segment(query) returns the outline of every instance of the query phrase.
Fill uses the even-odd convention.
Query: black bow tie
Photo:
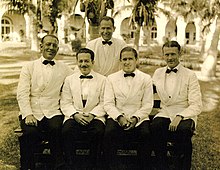
[[[129,76],[134,77],[135,75],[135,73],[126,73],[125,72],[124,77],[128,77]]]
[[[55,65],[55,62],[53,61],[48,60],[44,60],[43,63],[45,65],[50,64],[51,66]]]
[[[112,43],[112,41],[102,41],[102,43],[103,45],[108,44],[110,46]]]
[[[170,74],[169,73],[173,71],[175,74],[178,70],[175,68],[173,69],[168,69],[167,68],[166,73]]]
[[[83,79],[92,79],[94,77],[92,75],[84,76],[86,75],[82,75],[78,78]]]

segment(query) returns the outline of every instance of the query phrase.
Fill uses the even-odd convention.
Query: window
[[[9,35],[12,31],[12,25],[9,19],[5,18],[4,17],[1,21],[2,27],[2,33],[1,31],[2,40],[7,41],[5,40],[9,40]]]
[[[153,40],[157,38],[157,30],[156,26],[153,26],[151,29],[151,39]]]

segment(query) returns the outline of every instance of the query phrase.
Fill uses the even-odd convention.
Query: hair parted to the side
[[[59,44],[59,40],[57,36],[52,34],[48,34],[44,36],[41,40],[41,43],[42,45],[45,38],[50,36],[51,37],[55,37],[53,38],[57,39],[57,40]]]
[[[95,55],[93,51],[91,49],[85,48],[81,48],[81,50],[80,48],[76,54],[76,58],[78,61],[78,55],[81,53],[86,53],[90,54],[91,60],[94,61],[94,55]]]
[[[162,52],[164,48],[165,47],[177,47],[179,52],[181,51],[181,47],[177,41],[168,41],[165,43],[164,44],[162,47]]]
[[[104,16],[101,20],[100,23],[104,20],[105,21],[109,21],[109,19],[112,23],[114,28],[114,19],[113,18],[108,16]]]
[[[122,53],[126,51],[130,51],[133,52],[133,53],[135,57],[135,59],[138,59],[138,54],[136,50],[133,48],[128,46],[126,47],[125,47],[121,50],[120,55],[120,61],[122,57]]]

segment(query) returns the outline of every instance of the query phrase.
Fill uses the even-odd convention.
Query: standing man
[[[74,158],[75,147],[74,142],[81,139],[87,140],[89,144],[90,148],[90,168],[94,168],[96,165],[96,161],[97,155],[100,150],[100,147],[104,132],[105,124],[105,113],[103,105],[104,95],[105,80],[105,76],[99,74],[93,71],[92,69],[94,62],[94,53],[91,49],[83,48],[76,53],[77,64],[80,71],[66,78],[63,88],[61,100],[61,109],[65,116],[65,120],[62,132],[63,139],[64,151],[66,157],[67,163],[70,168],[73,168],[75,163]],[[84,131],[87,132],[85,137]]]
[[[34,151],[38,143],[42,141],[44,134],[48,138],[50,145],[51,153],[54,159],[55,169],[59,169],[64,165],[63,158],[63,153],[61,149],[61,129],[63,121],[63,116],[60,110],[59,104],[61,88],[63,84],[65,78],[73,72],[67,65],[61,62],[54,59],[59,49],[59,42],[57,37],[53,35],[47,35],[42,38],[41,45],[41,49],[42,55],[39,59],[30,62],[22,68],[18,85],[17,92],[17,98],[20,110],[20,114],[22,119],[20,123],[24,134],[20,138],[21,170],[34,169]]]
[[[148,167],[150,162],[150,152],[151,154],[150,144],[149,115],[152,109],[153,105],[153,94],[152,81],[150,76],[142,72],[136,68],[138,58],[136,50],[130,47],[126,47],[121,50],[120,56],[120,61],[123,69],[119,71],[108,76],[106,84],[104,99],[104,107],[106,111],[108,116],[104,137],[104,143],[103,141],[105,159],[108,167],[114,169],[113,165],[117,165],[116,151],[118,147],[131,142],[138,141],[139,145],[137,146],[139,166],[140,170],[144,169]]]
[[[103,75],[107,76],[111,74],[120,70],[119,57],[121,49],[126,46],[126,44],[123,40],[117,39],[112,37],[114,30],[115,32],[114,20],[113,18],[106,16],[104,16],[101,21],[100,24],[99,32],[101,36],[101,37],[98,38],[93,40],[87,43],[87,48],[88,48],[94,51],[95,55],[95,61],[93,69],[97,72]]]
[[[167,66],[156,70],[153,76],[153,82],[156,87],[156,89],[161,101],[161,109],[158,113],[153,120],[152,125],[152,131],[154,139],[156,157],[158,162],[157,164],[159,169],[163,170],[168,169],[167,160],[166,161],[167,150],[166,146],[167,144],[168,136],[172,136],[175,142],[175,154],[177,158],[183,157],[183,166],[181,167],[179,159],[175,160],[175,165],[177,170],[190,170],[191,164],[192,149],[192,145],[191,138],[196,125],[197,117],[200,114],[202,106],[201,95],[199,83],[196,76],[194,72],[182,66],[179,61],[181,48],[177,41],[168,41],[163,45],[162,49],[164,58],[167,64]]]

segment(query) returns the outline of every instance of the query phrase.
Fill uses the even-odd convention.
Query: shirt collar
[[[137,72],[137,69],[136,69],[132,72],[130,73],[134,73],[136,76]],[[122,72],[123,75],[126,74],[126,73],[123,69]]]
[[[107,40],[113,42],[113,38],[109,39],[111,40]],[[101,37],[102,42],[103,41],[107,41],[105,40]]]
[[[179,70],[180,64],[180,62],[176,67],[172,68],[174,69],[177,68],[175,69]],[[171,68],[167,66],[167,69],[171,69]]]
[[[90,75],[94,77],[94,71],[92,69],[91,72],[89,74],[85,75],[80,72],[80,75],[89,76],[90,76]]]
[[[45,61],[43,60],[48,60],[46,59],[42,56],[41,56],[40,60],[41,58],[41,62]],[[52,60],[50,61],[54,61],[56,63],[54,59]]]

